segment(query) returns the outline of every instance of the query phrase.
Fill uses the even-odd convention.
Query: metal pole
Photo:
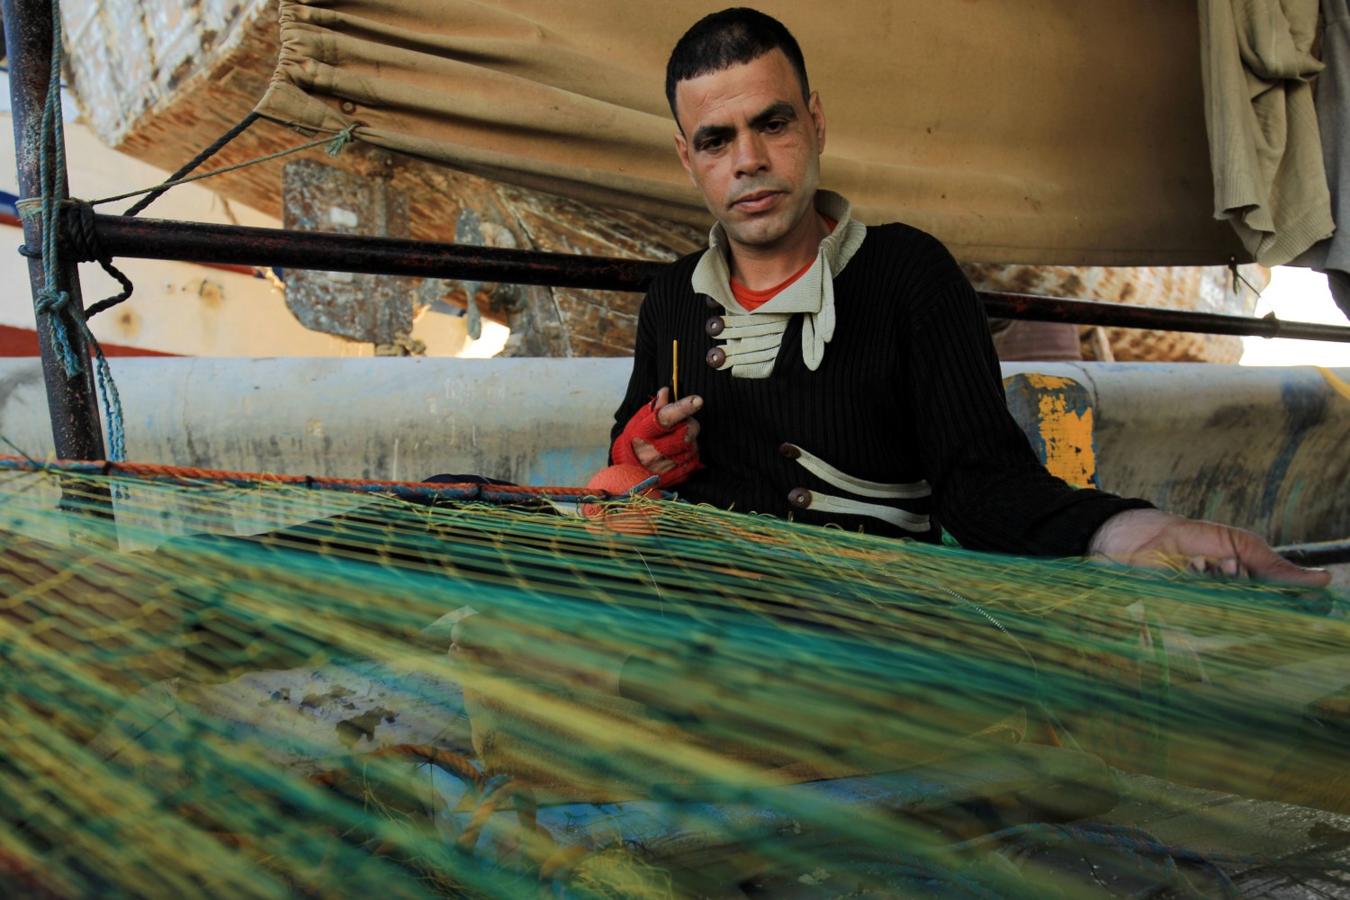
[[[0,0],[9,65],[9,75],[19,191],[22,198],[35,198],[40,194],[39,163],[42,110],[46,100],[52,55],[51,7],[49,0]],[[69,319],[68,334],[81,359],[86,361],[82,374],[69,379],[54,348],[48,323],[40,319],[36,324],[56,454],[63,459],[98,460],[105,456],[92,369],[80,329]],[[57,275],[59,289],[71,292],[70,306],[81,306],[75,261],[64,260]],[[41,247],[41,226],[36,216],[23,217],[24,240],[28,247]],[[44,285],[43,263],[38,259],[29,259],[30,286],[35,298]],[[66,171],[57,173],[63,185],[66,179]]]
[[[466,279],[479,281],[640,292],[667,265],[661,262],[458,245],[400,239],[97,215],[95,228],[102,250],[111,256],[390,275]],[[980,294],[990,316],[1121,327],[1350,342],[1350,327],[1285,321],[1069,299],[996,293]]]
[[[1336,564],[1350,564],[1350,537],[1346,539],[1312,543],[1288,545],[1274,548],[1277,553],[1290,561],[1303,566],[1320,566]]]
[[[661,262],[440,243],[407,239],[97,215],[94,222],[100,248],[111,256],[389,275],[467,279],[490,282],[631,291],[640,291],[666,264]]]
[[[1350,327],[1276,319],[1272,316],[1261,318],[1093,301],[1004,293],[980,292],[987,315],[1003,318],[1182,332],[1286,338],[1350,343]]]

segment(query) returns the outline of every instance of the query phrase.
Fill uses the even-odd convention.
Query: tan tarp
[[[935,233],[965,260],[1079,264],[1200,264],[1226,261],[1240,246],[1226,224],[1215,222],[1201,92],[1195,0],[903,0],[801,0],[760,4],[790,26],[803,46],[813,87],[820,91],[829,126],[823,183],[849,197],[863,222],[903,220]],[[664,64],[671,46],[689,24],[723,3],[614,0],[281,0],[282,51],[274,81],[258,110],[286,124],[331,131],[357,121],[362,140],[519,184],[699,223],[708,218],[676,159],[663,91]]]

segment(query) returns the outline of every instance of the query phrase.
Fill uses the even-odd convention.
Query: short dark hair
[[[794,69],[801,86],[803,99],[808,101],[810,93],[804,58],[796,40],[782,23],[772,17],[753,9],[737,7],[711,14],[698,21],[682,36],[673,49],[667,65],[665,89],[670,108],[677,121],[675,90],[679,82],[750,62],[775,49],[782,51]]]

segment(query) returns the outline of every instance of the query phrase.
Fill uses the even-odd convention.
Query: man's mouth
[[[765,211],[773,207],[783,195],[782,191],[766,190],[751,193],[738,198],[731,206],[742,212],[753,213]]]

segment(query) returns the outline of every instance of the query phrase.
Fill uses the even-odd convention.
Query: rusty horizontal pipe
[[[191,262],[290,268],[622,291],[642,291],[666,262],[587,256],[376,237],[97,215],[96,229],[102,249],[110,255]],[[1027,295],[980,292],[987,313],[993,317],[1160,330],[1350,342],[1350,327],[1088,301]]]
[[[1280,320],[1271,315],[1259,318],[1213,313],[1031,295],[988,292],[980,292],[986,312],[991,317],[1169,331],[1246,336],[1274,337],[1339,342],[1350,342],[1350,327],[1306,322]]]
[[[660,262],[485,247],[381,237],[98,215],[94,219],[100,247],[111,256],[389,275],[470,280],[487,282],[628,291],[640,291],[665,264]]]

